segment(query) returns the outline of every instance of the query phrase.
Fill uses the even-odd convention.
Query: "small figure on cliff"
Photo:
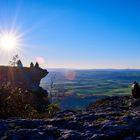
[[[132,94],[133,98],[137,99],[140,98],[140,88],[139,84],[135,81],[132,85]]]
[[[39,68],[39,63],[37,62],[36,61],[35,68]]]
[[[22,68],[23,66],[23,65],[20,59],[17,61],[17,67]]]
[[[30,63],[30,68],[33,68],[34,66],[33,62]]]

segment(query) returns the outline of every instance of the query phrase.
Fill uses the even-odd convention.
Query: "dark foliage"
[[[7,83],[3,83],[0,87],[0,116],[1,118],[14,117],[32,118],[39,118],[41,113],[41,112],[46,111],[49,103],[48,98],[48,97],[45,91],[43,93],[43,90],[38,91],[34,92],[23,88],[11,85],[10,82],[5,82]]]
[[[12,60],[9,61],[9,64],[12,66],[16,66],[17,62],[19,58],[18,54],[17,54],[13,56]]]

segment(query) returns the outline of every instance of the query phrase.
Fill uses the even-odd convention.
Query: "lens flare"
[[[39,64],[44,64],[45,62],[44,58],[42,57],[37,57],[36,60]]]
[[[70,80],[74,80],[76,75],[76,72],[74,71],[66,71],[65,74],[66,79]]]

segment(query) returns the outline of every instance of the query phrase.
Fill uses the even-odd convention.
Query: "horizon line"
[[[73,68],[67,67],[52,67],[40,66],[40,68],[49,69],[59,69],[72,70],[140,70],[140,68],[77,68],[71,67]],[[29,67],[31,66],[23,65],[23,67]],[[9,65],[0,65],[1,66],[11,66]]]
[[[59,69],[72,70],[140,70],[140,68],[70,68],[60,67],[52,68],[54,67],[50,67],[45,69]]]

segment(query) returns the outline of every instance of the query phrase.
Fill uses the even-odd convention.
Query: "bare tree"
[[[49,85],[48,89],[49,93],[50,102],[52,103],[53,102],[54,103],[55,102],[56,103],[60,103],[61,100],[66,96],[65,93],[67,90],[65,89],[63,84],[62,84],[58,86],[57,87],[55,83],[56,79],[56,73],[55,73],[50,76]],[[54,102],[53,101],[54,98]]]
[[[53,74],[50,78],[50,86],[49,91],[50,97],[50,101],[52,104],[53,93],[55,86],[54,82],[56,77],[56,74]]]
[[[9,61],[9,64],[12,66],[16,66],[17,62],[18,62],[19,58],[18,54],[17,54],[13,56],[12,60]]]

